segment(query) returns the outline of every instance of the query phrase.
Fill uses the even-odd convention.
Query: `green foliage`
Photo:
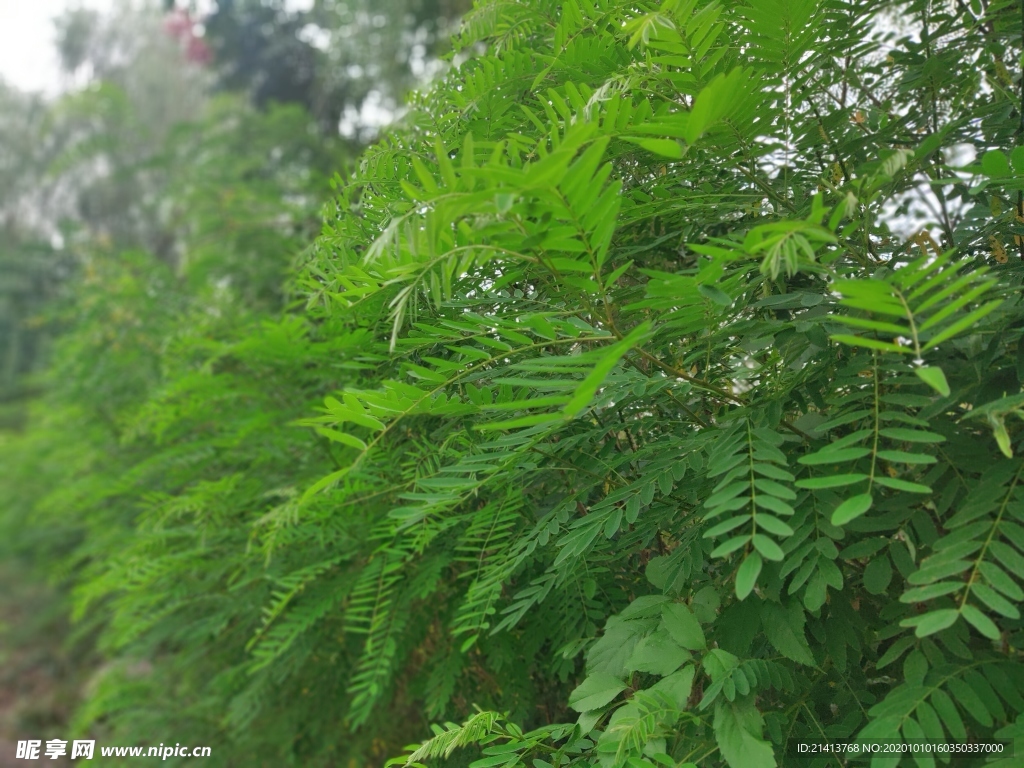
[[[60,276],[67,270],[67,258],[54,249],[46,236],[31,225],[31,212],[46,196],[44,177],[51,147],[35,140],[46,129],[48,109],[42,99],[19,92],[0,82],[0,428],[10,428],[20,423],[23,413],[22,403],[33,391],[25,376],[40,366],[46,351],[46,338],[40,327],[39,316],[44,306],[59,293]]]
[[[313,260],[298,277],[313,317],[390,331],[376,386],[346,387],[310,425],[335,432],[349,459],[308,490],[301,503],[349,506],[367,481],[394,495],[380,507],[389,542],[415,573],[515,488],[520,533],[477,552],[493,566],[473,571],[465,599],[501,584],[500,598],[447,630],[501,670],[499,643],[510,633],[554,679],[586,648],[587,675],[567,700],[582,716],[556,762],[669,759],[773,766],[794,739],[874,737],[937,738],[949,728],[917,705],[935,690],[963,703],[972,697],[955,691],[975,665],[1018,680],[1019,583],[1006,559],[1019,556],[1013,508],[1019,470],[1005,413],[1017,412],[1021,378],[1017,363],[1020,267],[985,265],[990,237],[1009,237],[983,193],[997,182],[1012,207],[1015,167],[984,152],[1013,142],[1014,89],[986,95],[977,86],[982,71],[948,62],[1004,57],[1021,46],[1014,33],[977,33],[1006,23],[1002,9],[970,25],[960,13],[919,3],[898,6],[918,37],[874,38],[864,32],[887,7],[868,4],[669,4],[647,8],[572,3],[560,10],[484,2],[471,17],[458,47],[491,46],[413,106],[408,125],[366,156],[359,174],[347,181]],[[915,681],[871,674],[910,650],[927,662]],[[1009,700],[976,693],[995,708],[978,720],[987,735],[1017,717]],[[538,749],[513,740],[475,765],[513,765]],[[428,469],[393,470],[426,436],[436,449]],[[370,609],[375,623],[406,591],[395,574]],[[370,719],[374,701],[358,678],[352,690],[353,723]],[[959,169],[946,148],[970,142],[986,162]],[[393,665],[370,635],[360,667]],[[514,696],[503,696],[498,705],[530,723]],[[903,107],[915,98],[929,105],[924,114]],[[1010,457],[993,474],[994,450]]]
[[[446,721],[396,764],[617,768],[792,765],[797,741],[1019,739],[1023,698],[1024,499],[1021,481],[1021,261],[1001,244],[1021,234],[1020,97],[1021,18],[1007,2],[976,10],[937,3],[676,1],[648,5],[481,2],[456,45],[464,57],[337,186],[320,235],[291,273],[289,311],[272,319],[203,300],[138,324],[131,355],[111,365],[103,389],[88,380],[67,395],[68,407],[106,409],[116,430],[91,446],[93,461],[39,505],[83,524],[70,558],[83,615],[102,616],[113,680],[128,680],[128,660],[145,658],[154,671],[96,694],[81,722],[123,736],[167,722],[229,746],[223,761],[308,765],[381,760]],[[101,370],[95,322],[66,342],[60,370]],[[135,306],[160,272],[121,264],[113,306]],[[970,144],[980,161],[958,162],[960,146]]]

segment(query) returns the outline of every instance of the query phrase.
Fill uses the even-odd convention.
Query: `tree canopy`
[[[455,41],[454,67],[411,101],[405,118],[335,181],[319,236],[307,238],[285,211],[249,219],[269,251],[294,253],[279,309],[225,279],[247,267],[225,218],[199,184],[183,252],[220,266],[189,281],[146,252],[94,258],[82,278],[30,429],[0,444],[19,546],[57,561],[74,587],[77,617],[98,634],[107,663],[79,713],[78,728],[127,743],[171,731],[212,746],[221,765],[418,764],[510,768],[836,765],[833,755],[799,756],[795,744],[852,741],[983,743],[1023,739],[1024,435],[1024,303],[1024,31],[1019,4],[864,0],[670,0],[642,4],[605,0],[479,0]],[[945,765],[947,755],[875,756],[871,765]]]
[[[455,21],[470,6],[466,0],[324,0],[299,4],[278,0],[220,0],[208,13],[191,16],[179,9],[177,19],[184,30],[202,24],[204,49],[210,55],[219,88],[247,91],[258,106],[274,103],[300,104],[319,121],[325,135],[336,135],[340,121],[351,135],[372,129],[359,117],[368,102],[381,111],[397,111],[408,88],[428,80]],[[169,8],[180,4],[164,0]]]

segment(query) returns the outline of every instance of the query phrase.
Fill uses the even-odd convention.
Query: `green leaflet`
[[[623,356],[634,346],[640,343],[650,333],[650,324],[644,323],[635,328],[623,339],[609,347],[591,373],[585,378],[564,408],[564,412],[567,417],[574,416],[588,404],[607,375]]]
[[[750,700],[736,703],[720,702],[716,706],[714,719],[715,735],[723,755],[731,768],[750,766],[754,768],[774,768],[776,763],[771,746],[761,738],[761,717]]]
[[[941,395],[947,397],[950,395],[950,389],[944,373],[941,368],[935,367],[923,366],[915,369],[915,374],[926,383]]]
[[[871,507],[873,503],[873,497],[869,494],[858,494],[847,499],[837,506],[832,515],[831,520],[833,524],[839,526],[844,525],[866,513]]]
[[[587,677],[585,681],[573,691],[569,698],[569,705],[574,709],[581,712],[600,708],[609,702],[627,686],[618,679],[606,673],[596,673]]]

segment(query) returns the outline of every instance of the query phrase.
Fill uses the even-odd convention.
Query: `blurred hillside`
[[[288,300],[285,273],[318,231],[332,182],[384,122],[395,115],[407,90],[438,71],[448,32],[463,8],[456,2],[315,2],[300,10],[290,3],[242,0],[215,5],[120,2],[111,13],[72,7],[55,22],[65,91],[53,99],[0,83],[0,588],[4,620],[0,627],[0,763],[7,766],[6,746],[21,738],[68,737],[74,725],[84,691],[93,696],[111,668],[94,645],[103,620],[71,623],[70,577],[89,565],[80,550],[84,520],[64,514],[96,491],[74,485],[101,466],[115,471],[128,428],[123,419],[175,376],[172,351],[190,336],[192,344],[229,339],[274,318]],[[93,426],[89,434],[60,435],[70,424]]]

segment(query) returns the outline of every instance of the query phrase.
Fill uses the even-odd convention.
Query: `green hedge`
[[[211,743],[222,765],[376,765],[451,721],[398,762],[469,762],[478,767],[831,765],[832,757],[797,758],[798,742],[1010,740],[1024,736],[1021,604],[1024,567],[1024,464],[1021,460],[1024,217],[1019,6],[1009,3],[675,0],[657,4],[488,0],[467,17],[451,69],[335,189],[322,233],[290,274],[288,313],[240,318],[200,302],[130,342],[154,345],[155,379],[112,409],[103,443],[89,380],[69,395],[60,422],[96,453],[41,503],[51,517],[80,527],[71,562],[82,614],[100,620],[111,663],[80,724],[115,736],[172,731]],[[63,365],[95,373],[97,352],[67,343]],[[113,300],[131,303],[146,292],[124,263]],[[118,358],[107,377],[127,387],[143,367]],[[945,757],[875,758],[874,765],[945,764]]]

